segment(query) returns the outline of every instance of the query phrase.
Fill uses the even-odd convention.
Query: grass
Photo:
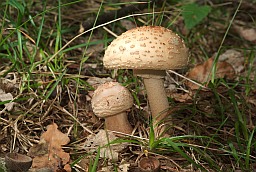
[[[15,107],[12,111],[5,111],[4,106],[8,101],[0,102],[0,136],[1,153],[17,150],[22,153],[26,153],[32,144],[36,144],[47,125],[55,121],[63,133],[69,132],[71,142],[67,151],[71,153],[72,165],[74,170],[81,166],[80,161],[90,159],[79,170],[88,168],[92,172],[111,164],[113,171],[117,171],[123,159],[130,165],[131,171],[136,169],[136,163],[141,156],[155,156],[162,161],[162,171],[175,171],[251,171],[256,168],[255,105],[256,82],[255,71],[255,61],[256,53],[254,44],[239,37],[232,27],[239,20],[246,20],[251,26],[255,26],[254,17],[255,12],[242,13],[248,6],[249,1],[241,1],[235,7],[221,4],[212,7],[209,15],[189,30],[185,28],[182,15],[182,8],[186,1],[171,4],[148,6],[144,13],[130,15],[108,22],[89,30],[78,32],[80,22],[91,16],[97,16],[96,19],[105,11],[118,8],[125,3],[118,1],[118,3],[77,1],[71,3],[63,1],[52,2],[20,1],[9,0],[0,4],[1,8],[0,42],[0,87],[4,92],[13,94]],[[125,26],[120,22],[126,19],[137,26],[146,25],[161,25],[173,30],[182,36],[191,52],[191,64],[187,69],[178,72],[184,75],[193,65],[203,62],[217,52],[217,58],[227,49],[235,49],[241,52],[245,58],[243,64],[244,70],[236,75],[236,79],[230,81],[226,79],[215,79],[213,75],[206,92],[199,90],[193,93],[192,99],[180,101],[175,99],[170,94],[170,115],[173,121],[171,137],[155,138],[153,126],[148,118],[143,116],[147,111],[147,100],[142,81],[132,75],[132,71],[128,70],[109,71],[102,66],[102,57],[107,46],[115,37],[102,27],[108,27],[114,34],[119,35],[125,31]],[[135,135],[117,139],[109,144],[129,143],[129,148],[121,152],[119,161],[115,162],[100,157],[100,147],[92,153],[87,152],[87,148],[81,146],[91,132],[96,133],[103,127],[103,122],[93,117],[89,98],[95,87],[88,83],[88,79],[93,77],[105,78],[110,77],[126,86],[132,93],[135,100],[135,105],[129,113],[130,122],[136,129]],[[172,74],[177,89],[176,93],[183,94],[190,91],[183,83],[182,79]],[[89,13],[85,13],[85,9],[90,9],[94,9]],[[213,66],[213,74],[217,68]],[[218,60],[216,57],[215,66]]]

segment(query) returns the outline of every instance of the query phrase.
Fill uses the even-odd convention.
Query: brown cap
[[[172,32],[172,31],[160,26],[144,26],[129,30],[124,33],[116,38],[108,47],[105,52],[105,55],[103,59],[104,65],[106,68],[115,69],[113,68],[132,69],[152,69],[157,70],[178,69],[183,67],[187,65],[188,61],[188,50],[185,45],[182,39],[176,34]]]
[[[93,111],[98,117],[103,118],[118,114],[127,110],[132,107],[133,103],[133,98],[128,89],[116,82],[108,82],[99,86],[95,91],[91,101]]]

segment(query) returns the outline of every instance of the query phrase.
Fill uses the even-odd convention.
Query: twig
[[[197,86],[201,87],[205,89],[209,89],[207,87],[203,86],[203,85],[196,82],[178,73],[172,70],[168,70],[168,72],[172,73],[184,79],[188,80],[188,81],[193,83],[194,84],[199,85]]]
[[[71,117],[85,130],[91,134],[94,134],[91,130],[86,127],[81,123],[80,124],[79,120],[75,117],[69,112],[64,108],[63,107],[55,106],[56,108],[63,112],[67,114]]]

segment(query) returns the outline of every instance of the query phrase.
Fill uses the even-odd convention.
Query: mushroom
[[[21,154],[13,152],[14,153],[7,153],[5,156],[5,165],[8,170],[8,171],[13,172],[24,172],[28,171],[32,164],[32,158],[28,156]]]
[[[140,159],[138,163],[138,166],[140,170],[140,172],[158,172],[160,171],[160,167],[161,165],[159,160],[155,157],[144,157]]]
[[[172,31],[160,26],[144,26],[142,27],[138,27],[127,31],[116,38],[106,49],[103,61],[105,67],[111,69],[133,69],[134,74],[143,78],[144,83],[147,93],[147,95],[152,116],[155,124],[159,123],[167,114],[167,110],[169,107],[167,96],[164,87],[165,70],[172,69],[179,69],[187,65],[189,60],[188,55],[188,51],[182,39],[176,34],[172,32]]]
[[[94,94],[91,101],[93,111],[95,114],[97,116],[105,119],[105,126],[107,130],[117,131],[122,133],[131,134],[133,130],[133,129],[128,120],[126,111],[132,107],[133,105],[133,98],[131,94],[128,89],[124,87],[117,82],[108,82],[99,86],[94,92]]]

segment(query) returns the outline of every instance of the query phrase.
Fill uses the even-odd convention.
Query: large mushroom
[[[166,116],[169,105],[166,93],[164,87],[165,70],[172,69],[180,69],[187,65],[189,60],[188,55],[188,51],[182,39],[176,34],[172,32],[172,31],[160,26],[145,26],[141,27],[138,27],[127,31],[116,38],[106,49],[103,61],[105,67],[111,69],[133,69],[134,74],[143,78],[144,83],[147,93],[147,95],[152,116],[154,120],[154,124],[158,123]]]
[[[94,92],[94,94],[91,101],[93,111],[95,114],[97,116],[105,119],[105,126],[107,130],[117,131],[122,133],[131,134],[133,130],[133,129],[128,120],[126,111],[132,107],[133,105],[133,98],[131,94],[128,89],[124,87],[117,82],[108,82],[99,86]]]

